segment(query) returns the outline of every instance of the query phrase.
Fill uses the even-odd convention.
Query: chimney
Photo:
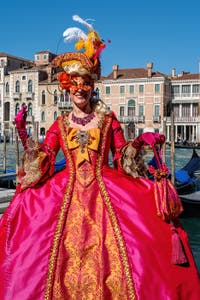
[[[171,72],[171,76],[172,78],[176,77],[176,69],[174,68],[172,68]]]
[[[113,65],[112,69],[113,71],[113,79],[117,79],[118,75],[118,65]]]
[[[148,62],[147,65],[147,74],[148,78],[151,78],[152,76],[153,63],[152,62]]]

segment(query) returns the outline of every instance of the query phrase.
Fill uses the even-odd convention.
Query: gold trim
[[[97,162],[96,173],[96,177],[99,184],[100,189],[103,195],[103,197],[105,201],[111,221],[119,247],[120,254],[121,256],[125,274],[127,281],[128,292],[131,300],[136,300],[136,295],[133,281],[131,273],[127,255],[125,243],[119,226],[118,221],[115,215],[111,202],[110,197],[109,197],[104,183],[101,174],[101,168],[102,160],[103,158],[102,153],[104,153],[103,148],[105,148],[105,137],[107,136],[107,132],[111,123],[111,118],[108,119],[110,120],[106,120],[106,124],[104,124],[103,129],[103,137],[101,143],[102,150],[101,151]]]
[[[50,254],[48,270],[46,283],[45,300],[50,300],[52,291],[54,276],[56,265],[56,260],[59,244],[60,239],[64,222],[67,211],[70,196],[72,189],[72,185],[74,177],[74,170],[73,163],[68,150],[66,151],[67,147],[66,146],[65,152],[66,152],[67,160],[69,164],[69,182],[66,189],[62,205],[61,207],[57,225],[56,228],[52,245],[51,254]],[[65,128],[63,126],[63,121],[60,117],[59,120],[59,125],[65,145],[67,145],[67,140],[66,138],[67,136],[65,132]]]

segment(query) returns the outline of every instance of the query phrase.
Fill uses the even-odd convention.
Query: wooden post
[[[171,105],[171,180],[174,185],[175,181],[175,144],[174,137],[175,139],[174,134],[174,114],[173,105]]]
[[[163,126],[163,133],[166,139],[167,134],[166,129],[166,118],[164,115]],[[166,160],[166,143],[164,143],[163,147],[162,150],[163,148],[163,152],[162,159],[164,163]]]
[[[4,130],[3,137],[3,172],[6,173],[6,135]]]
[[[15,136],[16,144],[16,174],[18,172],[19,166],[19,142],[18,135],[16,132],[16,138]]]

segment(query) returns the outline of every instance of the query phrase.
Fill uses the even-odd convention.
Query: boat
[[[180,148],[195,149],[200,149],[200,143],[189,142],[185,141],[186,142],[175,142],[175,148]]]
[[[184,210],[182,214],[181,213],[181,217],[185,218],[186,217],[200,217],[200,190],[198,190],[194,192],[189,194],[181,195],[180,196]]]
[[[196,191],[199,182],[200,176],[200,157],[194,148],[193,147],[193,152],[191,157],[190,159],[185,166],[180,169],[176,170],[174,176],[175,174],[175,186],[177,191],[179,195],[183,195],[192,193]],[[156,160],[154,155],[153,157],[148,163],[148,164],[154,166],[156,169]],[[150,179],[153,179],[151,173],[149,176]],[[170,172],[168,178],[172,178]],[[163,160],[160,157],[161,161]]]
[[[175,171],[175,184],[178,194],[181,195],[190,194],[196,191],[197,189],[200,177],[200,157],[194,148],[193,147],[193,152],[191,157],[187,164],[184,167],[180,169]]]
[[[6,172],[7,173],[1,173],[0,176],[0,187],[7,188],[11,189],[16,188],[16,170],[7,169]],[[66,160],[65,158],[61,158],[60,160],[55,162],[54,168],[54,172],[56,173],[62,170],[66,167]]]

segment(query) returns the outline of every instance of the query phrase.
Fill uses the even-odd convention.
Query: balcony
[[[138,117],[136,116],[118,116],[118,121],[121,123],[128,123],[132,122],[137,123],[138,121]]]
[[[34,116],[29,116],[28,114],[26,121],[26,122],[30,124],[30,123],[33,124],[34,122]]]
[[[160,123],[161,121],[161,116],[153,116],[153,122],[156,123]]]
[[[58,102],[58,108],[61,109],[71,110],[72,108],[72,104],[68,102]]]
[[[26,92],[25,94],[25,98],[28,100],[33,100],[34,98],[34,93],[32,92]]]
[[[191,123],[199,122],[200,121],[200,117],[196,116],[179,117],[177,117],[176,115],[174,118],[174,122],[179,123],[187,123],[191,125]],[[167,117],[166,121],[168,122],[166,123],[171,123],[171,118],[169,117]]]
[[[139,116],[138,117],[138,123],[145,123],[145,116],[143,115]]]
[[[13,99],[16,100],[21,100],[21,93],[20,92],[16,92],[14,93],[13,94]]]

